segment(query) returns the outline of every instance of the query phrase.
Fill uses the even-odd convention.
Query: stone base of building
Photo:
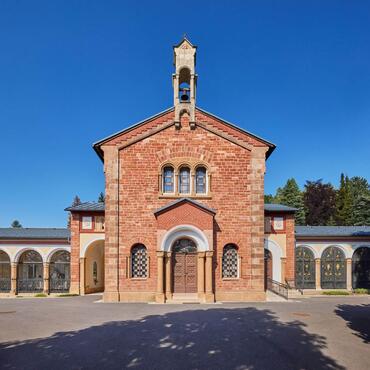
[[[78,294],[79,296],[80,292],[80,288],[79,283],[77,283],[71,282],[69,293],[70,291],[70,294]]]
[[[103,296],[103,301],[106,302],[119,302],[120,300],[120,296],[118,292],[116,291],[114,292],[104,291]]]
[[[248,302],[265,301],[266,299],[266,295],[265,291],[219,291],[221,292],[216,292],[215,297],[216,302]]]
[[[156,302],[156,292],[144,292],[146,291],[140,292],[130,292],[120,291],[119,294],[119,301],[122,302]],[[164,302],[160,302],[158,303],[162,303]]]

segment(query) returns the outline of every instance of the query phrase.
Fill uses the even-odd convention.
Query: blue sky
[[[184,32],[197,45],[198,105],[276,144],[277,148],[267,163],[266,193],[272,193],[290,177],[295,177],[301,187],[308,180],[323,179],[337,185],[340,172],[370,178],[370,2],[364,1],[177,1],[136,2],[132,1],[2,1],[0,5],[0,116],[1,139],[0,227],[6,227],[16,218],[26,227],[65,227],[67,215],[63,210],[77,193],[82,200],[96,200],[100,191],[105,190],[102,164],[92,149],[92,143],[172,105],[172,45],[178,42]]]

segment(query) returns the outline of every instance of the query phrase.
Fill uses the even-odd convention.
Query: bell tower
[[[196,52],[197,47],[191,44],[191,42],[184,36],[181,42],[173,47],[174,51],[174,59],[175,73],[173,73],[174,104],[175,110],[175,126],[180,129],[180,119],[182,114],[186,113],[188,114],[191,128],[195,128],[195,109],[196,95],[197,75],[195,74]]]

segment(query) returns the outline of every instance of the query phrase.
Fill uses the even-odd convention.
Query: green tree
[[[352,188],[349,178],[342,173],[341,175],[340,184],[339,190],[337,191],[336,198],[336,209],[335,218],[336,224],[340,226],[345,225],[353,225],[353,204],[354,202]]]
[[[274,203],[274,196],[270,194],[265,194],[264,197],[264,202],[267,203]]]
[[[370,226],[370,195],[360,195],[356,200],[354,204],[353,213],[353,217],[354,225],[359,226]]]
[[[295,215],[295,220],[297,225],[305,225],[305,213],[304,208],[303,195],[299,188],[298,184],[294,178],[289,178],[287,182],[284,187],[277,189],[277,193],[275,199],[276,203],[278,203],[293,207],[298,209]]]
[[[350,187],[352,195],[353,201],[352,221],[353,225],[370,225],[369,219],[370,207],[369,203],[370,195],[370,186],[366,178],[356,176],[350,179]]]
[[[334,187],[329,183],[322,183],[322,179],[315,181],[307,181],[305,185],[304,202],[305,209],[306,223],[313,226],[319,225],[323,225],[323,226],[331,224],[336,211],[335,202],[335,197],[336,193]]]
[[[11,227],[14,228],[22,228],[22,226],[18,220],[14,220],[11,224]]]
[[[98,199],[98,202],[103,203],[105,203],[105,196],[103,192],[100,192]]]

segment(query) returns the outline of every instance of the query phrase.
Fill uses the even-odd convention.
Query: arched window
[[[197,195],[198,194],[205,194],[207,191],[207,172],[205,167],[201,166],[196,169],[196,173],[195,182],[196,182],[195,187]]]
[[[238,254],[236,246],[232,244],[229,244],[224,247],[223,251],[222,262],[222,278],[238,278],[239,276],[239,267]]]
[[[148,276],[148,258],[147,251],[146,247],[142,244],[138,244],[132,248],[131,257],[131,277],[134,278],[147,278]]]
[[[165,166],[163,170],[163,193],[173,193],[174,191],[174,170],[172,166]]]
[[[187,194],[190,193],[190,169],[187,167],[181,167],[179,173],[179,193],[183,194]]]

